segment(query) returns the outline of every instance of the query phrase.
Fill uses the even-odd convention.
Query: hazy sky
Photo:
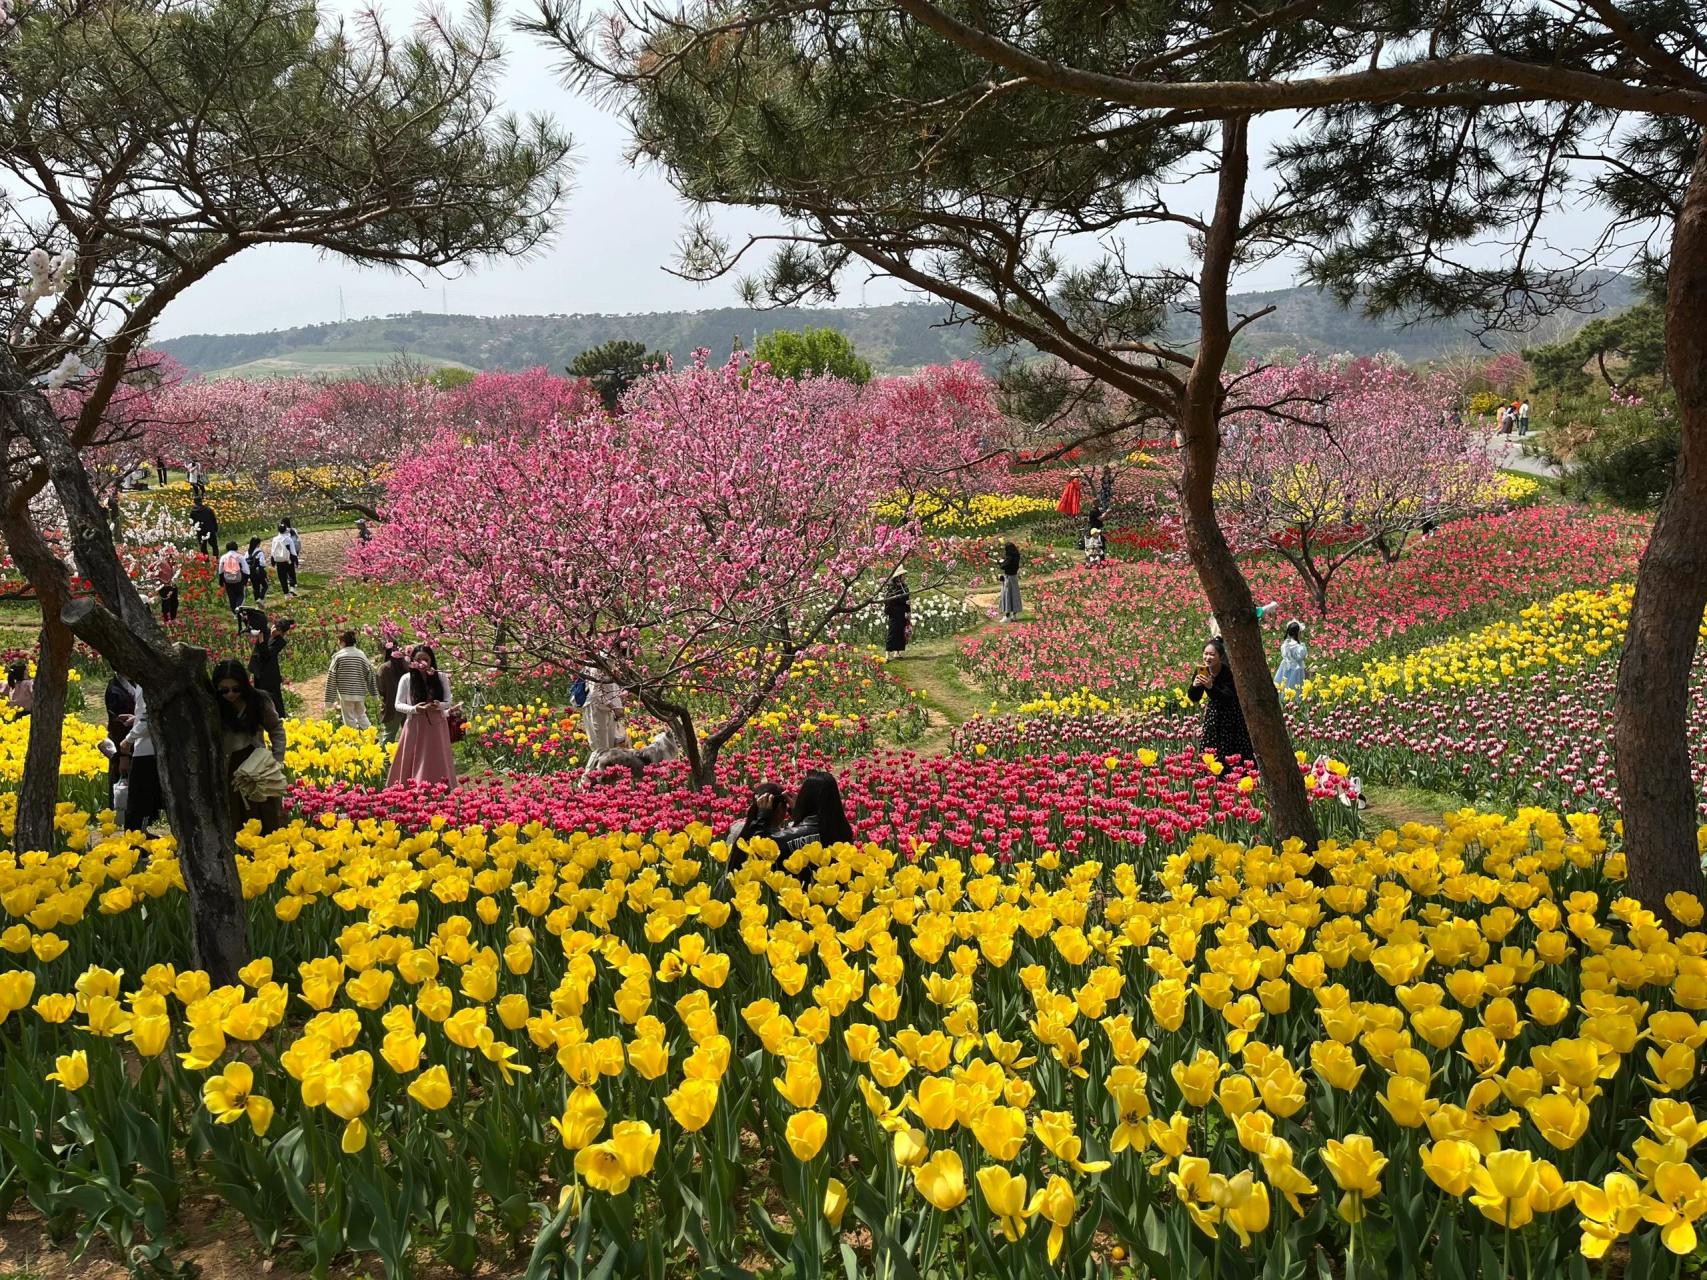
[[[292,245],[249,249],[179,299],[164,315],[156,331],[161,338],[191,333],[256,331],[338,320],[341,304],[349,317],[419,310],[482,314],[603,312],[616,313],[702,309],[737,304],[733,281],[701,287],[666,273],[686,222],[686,208],[657,169],[635,170],[623,159],[627,133],[618,118],[561,87],[553,71],[554,51],[530,37],[507,31],[500,106],[516,113],[548,112],[573,135],[576,175],[553,242],[535,257],[463,271],[453,278],[426,276],[423,283],[397,274],[366,269]],[[781,224],[750,211],[720,211],[716,224],[730,233],[774,229]],[[401,0],[383,0],[379,7],[394,27],[410,22],[419,5]],[[904,297],[897,286],[872,285],[866,299],[875,304]],[[505,0],[503,14],[516,15],[529,0]],[[355,5],[328,0],[327,11],[354,11]],[[849,302],[860,302],[857,282]]]
[[[468,314],[617,313],[704,309],[738,304],[732,279],[699,286],[667,273],[689,212],[657,169],[633,169],[623,158],[627,132],[616,117],[562,88],[552,68],[557,55],[537,40],[508,31],[500,105],[518,113],[541,112],[553,115],[574,137],[577,171],[554,241],[532,258],[417,279],[369,269],[290,245],[247,250],[170,306],[156,329],[157,336],[270,330],[356,317],[420,310]],[[780,222],[753,211],[717,210],[713,221],[730,238],[780,228]],[[856,277],[840,299],[843,304],[882,303],[913,297],[893,282],[879,281],[862,290]],[[1237,289],[1281,288],[1292,283],[1292,264],[1275,261],[1239,277]],[[379,0],[379,9],[397,28],[413,21],[419,6],[412,0]],[[1261,124],[1253,136],[1258,145],[1287,127],[1276,116]],[[1147,240],[1140,251],[1169,258],[1181,252],[1180,244],[1158,245]],[[327,11],[354,13],[359,6],[350,0],[324,0]],[[533,0],[504,0],[506,18],[523,11]],[[1554,230],[1568,229],[1574,219],[1567,214]],[[1213,186],[1205,184],[1206,204]]]
[[[530,37],[508,31],[500,105],[516,113],[548,112],[574,136],[577,171],[553,242],[533,258],[463,270],[451,278],[428,275],[424,281],[364,268],[293,245],[249,249],[172,304],[155,330],[162,339],[186,334],[260,331],[338,320],[341,308],[351,318],[417,310],[468,314],[617,313],[704,309],[738,304],[733,280],[700,286],[668,274],[689,211],[657,168],[634,169],[624,159],[627,131],[614,115],[563,88],[554,73],[555,51]],[[781,222],[754,211],[716,210],[715,225],[732,237],[780,228]],[[864,290],[855,276],[840,302],[881,304],[915,296],[892,282],[875,281]],[[1241,280],[1242,288],[1280,287],[1292,282],[1290,268],[1281,263]],[[411,22],[419,7],[408,0],[381,0],[380,10],[394,27]],[[529,12],[532,0],[504,0],[505,15]],[[328,0],[326,10],[354,12],[357,5]]]

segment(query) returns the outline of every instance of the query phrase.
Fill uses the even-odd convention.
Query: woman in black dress
[[[1224,761],[1233,755],[1254,766],[1255,756],[1222,640],[1218,635],[1203,647],[1203,665],[1195,672],[1188,696],[1194,703],[1207,698],[1199,744],[1201,750],[1211,752]]]
[[[910,594],[903,571],[897,569],[887,584],[884,596],[884,606],[887,626],[885,647],[888,658],[896,658],[906,649],[910,627]]]

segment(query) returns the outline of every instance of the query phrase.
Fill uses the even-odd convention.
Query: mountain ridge
[[[156,342],[193,372],[213,376],[301,376],[356,372],[404,355],[430,365],[478,369],[563,368],[580,352],[614,338],[636,339],[681,361],[705,347],[717,358],[737,344],[749,350],[759,336],[774,330],[828,327],[845,333],[878,372],[894,373],[964,357],[994,366],[1004,355],[984,347],[971,324],[944,324],[948,312],[936,303],[910,302],[871,307],[793,307],[762,311],[739,307],[634,314],[564,313],[545,315],[474,316],[413,312],[239,334],[192,334]],[[1308,285],[1237,295],[1232,301],[1235,312],[1275,308],[1241,333],[1239,355],[1268,356],[1282,351],[1365,354],[1389,351],[1408,361],[1427,360],[1474,341],[1466,327],[1448,321],[1404,325],[1372,320]],[[1634,301],[1634,285],[1616,276],[1603,286],[1602,310],[1618,310]]]

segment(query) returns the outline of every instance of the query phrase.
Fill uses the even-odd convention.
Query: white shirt
[[[415,704],[412,700],[412,679],[410,674],[406,674],[399,679],[397,693],[394,703],[395,709],[407,716],[413,716],[424,704]],[[450,683],[441,671],[438,675],[443,687],[443,696],[440,700],[447,708],[451,701]]]
[[[133,725],[120,745],[131,745],[133,757],[147,757],[155,755],[155,747],[150,730],[145,699],[140,687],[134,689],[135,707]]]

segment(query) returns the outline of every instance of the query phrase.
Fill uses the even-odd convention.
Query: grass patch
[[[1408,822],[1439,825],[1443,813],[1461,808],[1470,802],[1461,796],[1410,786],[1391,786],[1365,783],[1364,794],[1369,806],[1363,817],[1364,827],[1374,830],[1390,827],[1397,828]]]

